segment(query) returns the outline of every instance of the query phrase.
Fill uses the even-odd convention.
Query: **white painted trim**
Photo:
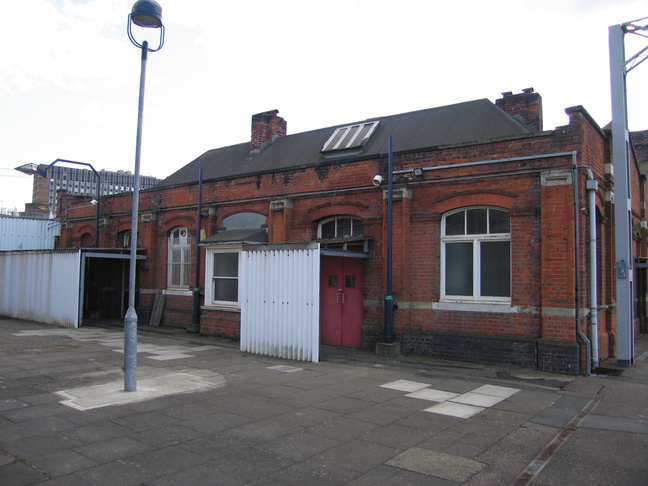
[[[432,304],[432,310],[438,310],[468,312],[504,313],[511,314],[515,314],[520,312],[519,306],[513,306],[509,304],[481,303],[465,302],[437,302]]]

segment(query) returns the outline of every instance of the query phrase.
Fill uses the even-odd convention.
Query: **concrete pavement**
[[[62,329],[31,322],[0,318],[0,485],[207,485],[393,485],[603,485],[646,486],[648,480],[648,341],[645,336],[637,338],[636,363],[618,376],[565,377],[502,367],[412,358],[384,359],[365,352],[324,347],[320,364],[304,363],[241,353],[235,343],[163,329],[141,327],[138,339],[138,391],[123,392],[123,333],[117,328]]]

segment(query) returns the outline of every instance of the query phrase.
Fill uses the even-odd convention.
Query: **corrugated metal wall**
[[[320,255],[319,244],[306,244],[304,245],[256,245],[244,248],[241,257],[240,288],[241,318],[241,351],[296,360],[319,362],[319,304],[320,300],[319,293]]]
[[[0,314],[16,318],[57,325],[63,327],[76,328],[79,324],[80,275],[81,257],[80,249],[70,251],[32,251],[0,252]]]
[[[0,251],[29,250],[45,250],[54,249],[55,245],[55,237],[60,235],[60,222],[53,220],[45,220],[9,217],[0,217]]]

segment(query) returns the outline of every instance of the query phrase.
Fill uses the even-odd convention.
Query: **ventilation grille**
[[[592,374],[600,375],[615,376],[619,376],[622,374],[623,370],[616,368],[597,367],[592,370]]]

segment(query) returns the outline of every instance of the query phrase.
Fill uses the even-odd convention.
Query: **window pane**
[[[452,214],[446,217],[445,222],[446,220],[445,235],[461,235],[465,234],[465,223],[464,225],[465,217],[465,213],[464,211]]]
[[[219,301],[238,302],[238,279],[219,279],[217,278],[213,280],[213,301]]]
[[[355,276],[345,276],[345,288],[355,288]]]
[[[175,286],[179,286],[180,284],[180,267],[177,265],[172,265],[174,264],[170,265],[170,274],[171,272],[170,281],[170,285]]]
[[[321,225],[321,238],[324,239],[331,239],[335,238],[335,225],[336,221],[334,220],[328,222]]]
[[[467,215],[467,234],[487,234],[487,209],[471,209],[466,211]]]
[[[189,284],[189,279],[190,265],[186,263],[182,265],[182,280],[181,285],[184,286],[188,286]]]
[[[337,233],[336,238],[345,238],[351,236],[351,219],[337,219]]]
[[[473,244],[470,242],[460,243],[451,243],[445,245],[446,253],[446,295],[452,295],[471,296],[473,293]]]
[[[362,222],[359,220],[352,220],[352,225],[353,227],[352,232],[352,236],[362,236],[363,232]]]
[[[496,242],[481,242],[481,296],[504,297],[510,297],[510,242],[506,241],[500,241]]]
[[[338,276],[336,275],[329,275],[328,280],[328,287],[333,288],[337,288],[338,286]]]
[[[490,209],[489,212],[489,234],[504,233],[510,233],[510,219],[508,213],[504,211]]]
[[[245,229],[258,229],[262,228],[266,221],[266,217],[255,213],[245,212],[235,214],[228,217],[223,220],[223,225],[226,230]]]
[[[238,253],[214,253],[214,266],[213,277],[238,277]]]

